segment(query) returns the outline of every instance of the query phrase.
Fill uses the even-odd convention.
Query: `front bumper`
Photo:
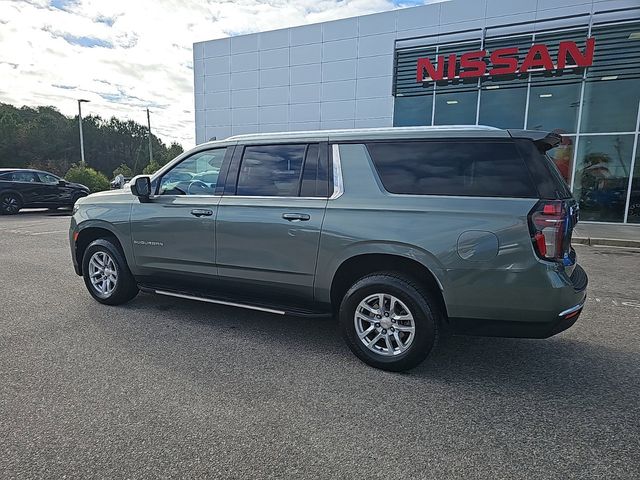
[[[82,269],[77,257],[77,248],[76,237],[78,233],[78,229],[76,228],[76,224],[73,218],[72,219],[69,231],[69,243],[72,261],[75,273],[80,276],[82,275]]]

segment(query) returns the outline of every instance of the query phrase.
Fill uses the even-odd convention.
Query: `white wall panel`
[[[314,84],[292,85],[290,89],[290,104],[320,102],[321,86],[320,82]]]
[[[267,106],[259,107],[258,112],[258,120],[259,124],[277,123],[282,124],[286,124],[289,119],[289,105],[275,105],[273,106]]]
[[[230,88],[233,90],[237,90],[257,88],[259,87],[259,73],[256,69],[255,71],[235,73],[232,73],[230,79]]]
[[[322,60],[322,46],[319,42],[318,44],[295,46],[290,48],[290,65],[303,65],[315,63],[320,63]]]
[[[290,72],[290,77],[291,85],[301,84],[316,83],[321,81],[321,63],[309,65],[291,67]]]
[[[212,75],[230,73],[230,57],[228,56],[220,57],[210,58],[204,59],[204,69],[205,75]]]
[[[326,42],[322,43],[322,61],[325,62],[349,59],[354,59],[357,55],[357,38],[352,38],[350,39]]]
[[[356,79],[356,59],[347,59],[349,60],[344,60],[332,62],[327,62],[322,64],[322,82]]]
[[[325,102],[321,103],[321,122],[325,122],[329,120],[347,120],[355,118],[355,100],[349,100],[347,101]]]
[[[259,90],[259,105],[262,106],[275,105],[288,104],[290,96],[290,91],[288,86],[277,87],[263,88]]]
[[[205,76],[204,82],[205,94],[213,92],[228,91],[230,88],[230,74],[223,74],[221,75]]]
[[[330,41],[357,37],[358,22],[357,18],[349,18],[328,22],[322,24],[323,41],[326,42]]]
[[[259,50],[258,49],[258,34],[249,34],[251,35],[246,35],[231,37],[231,54],[245,53]]]
[[[231,92],[231,108],[234,109],[240,107],[253,107],[258,106],[258,89],[249,89],[247,90],[235,90]]]
[[[343,81],[323,83],[321,89],[321,102],[329,101],[350,100],[355,98],[356,80],[346,80],[348,81]]]
[[[264,69],[282,67],[289,67],[289,48],[279,48],[281,49],[276,49],[264,51],[260,52],[259,63],[260,69]]]
[[[230,61],[230,70],[232,73],[236,72],[240,72],[256,70],[258,69],[258,52],[248,52],[250,53],[239,54],[232,55]]]
[[[322,24],[312,24],[314,25],[309,25],[297,27],[290,29],[290,42],[291,46],[310,44],[322,42]]]
[[[291,122],[303,122],[320,121],[320,103],[309,103],[307,104],[302,104],[290,105],[290,115],[289,117]]]
[[[395,32],[396,24],[397,11],[390,11],[377,14],[363,16],[358,18],[358,35],[360,36],[375,35],[384,33]]]
[[[281,48],[289,46],[289,29],[282,29],[280,30],[270,31],[266,32],[262,32],[258,34],[258,45],[260,50],[265,50]]]
[[[289,85],[289,77],[290,73],[288,67],[284,67],[282,68],[277,68],[265,70],[260,70],[259,75],[259,87],[262,88],[267,87],[282,86]]]

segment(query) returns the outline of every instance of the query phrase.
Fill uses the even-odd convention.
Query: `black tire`
[[[12,215],[17,214],[23,205],[21,198],[17,195],[13,193],[4,193],[0,195],[0,214],[7,215]]]
[[[135,280],[129,269],[123,254],[118,246],[114,244],[112,240],[104,238],[93,241],[86,249],[83,256],[82,265],[83,278],[87,289],[94,299],[101,303],[108,305],[118,305],[126,303],[135,297],[139,291]],[[92,283],[90,276],[90,268],[89,264],[92,257],[99,252],[105,253],[112,259],[117,277],[113,290],[107,294],[101,293],[97,289]]]
[[[339,322],[346,343],[356,356],[369,365],[380,369],[397,372],[411,369],[423,362],[437,343],[442,317],[439,311],[438,303],[433,294],[417,282],[400,274],[389,272],[381,272],[366,276],[357,281],[346,293],[341,303],[339,311]],[[414,329],[414,336],[405,351],[392,355],[386,355],[374,352],[361,341],[356,330],[355,318],[356,310],[361,302],[369,297],[380,293],[393,296],[407,307],[413,317]],[[393,330],[379,330],[385,326],[383,324],[370,334],[373,338],[364,337],[370,341],[376,338],[376,331],[380,333]],[[374,344],[374,348],[384,347],[386,341],[383,338]],[[393,350],[399,350],[398,341],[390,340]],[[396,331],[400,336],[409,334]]]

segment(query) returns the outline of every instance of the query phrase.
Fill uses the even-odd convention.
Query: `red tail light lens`
[[[564,203],[562,200],[540,201],[529,214],[529,224],[535,251],[540,258],[547,260],[563,260],[565,254],[568,249],[566,244],[569,238],[569,216]]]

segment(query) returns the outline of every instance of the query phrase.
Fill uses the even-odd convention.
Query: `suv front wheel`
[[[421,363],[428,355],[437,342],[440,317],[436,301],[428,290],[412,280],[401,275],[393,273],[376,273],[361,278],[350,288],[343,298],[339,312],[339,320],[343,335],[352,352],[366,363],[374,367],[391,371],[402,371],[410,369]]]
[[[86,249],[83,256],[82,269],[85,284],[90,293],[98,302],[109,305],[119,305],[127,302],[136,296],[138,292],[137,285],[118,246],[114,245],[109,239],[99,239],[92,242]]]

